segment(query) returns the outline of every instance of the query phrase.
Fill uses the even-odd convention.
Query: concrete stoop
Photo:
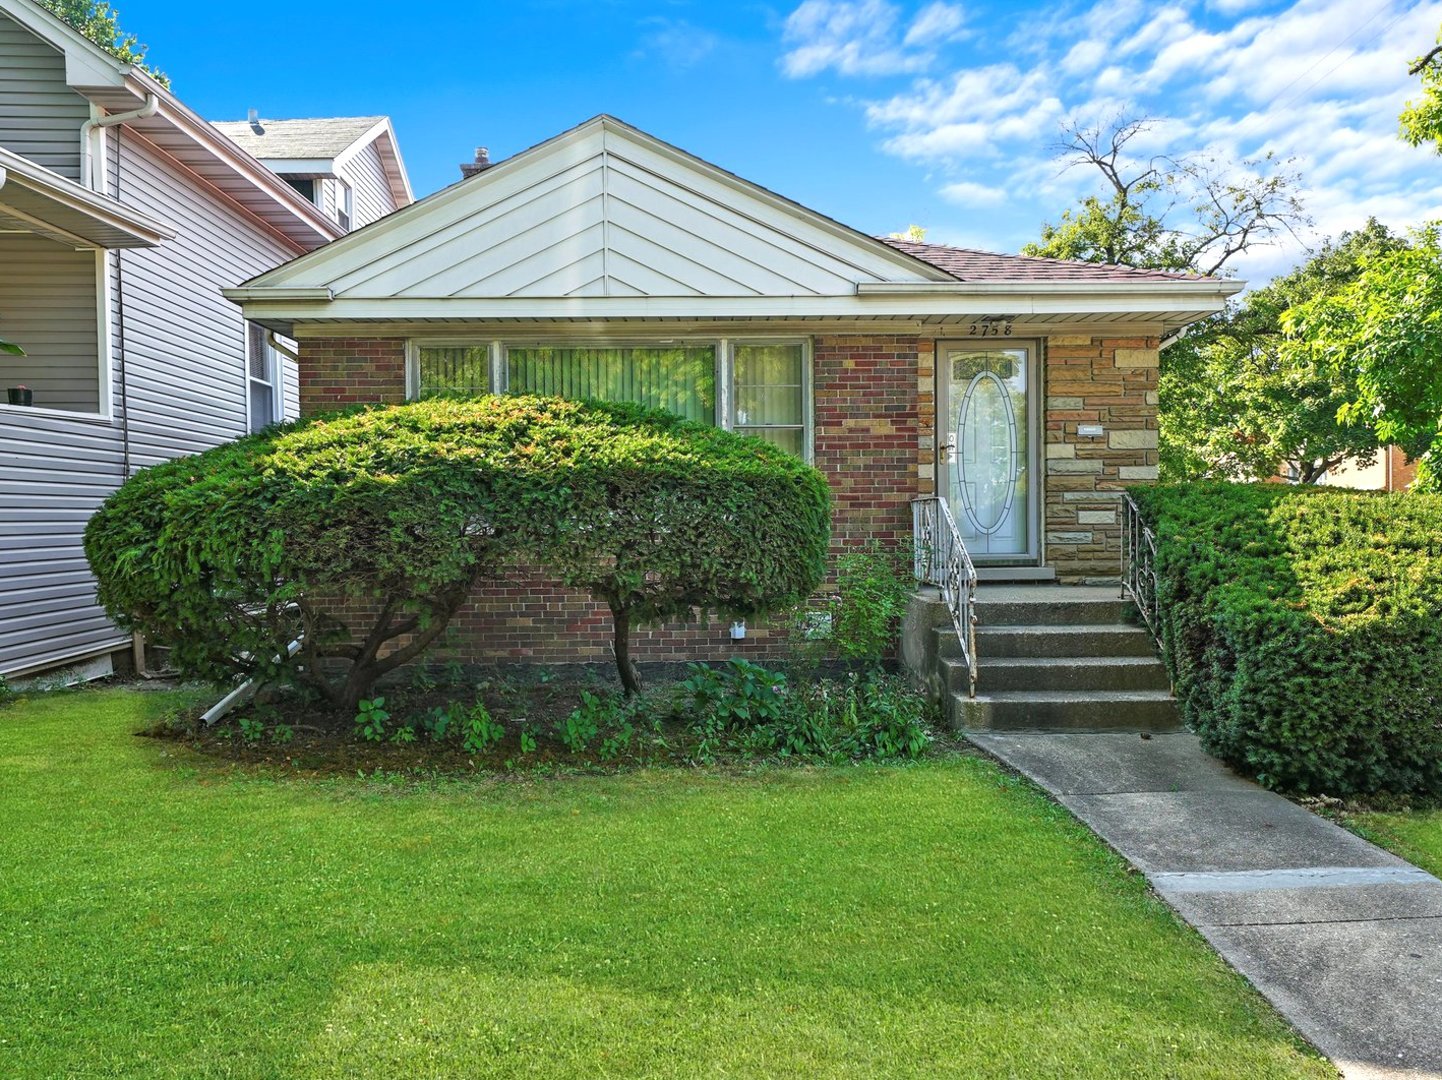
[[[955,630],[938,599],[932,602],[937,610],[913,620],[927,626],[932,638],[923,654],[934,666],[929,682],[940,692],[949,722],[959,730],[1164,731],[1180,730],[1180,719],[1165,670],[1146,631],[1128,619],[1129,607],[1112,587],[982,584],[977,593],[978,690],[975,699],[967,696],[967,672]]]

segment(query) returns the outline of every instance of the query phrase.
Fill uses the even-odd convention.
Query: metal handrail
[[[1158,601],[1158,576],[1156,568],[1157,542],[1155,534],[1143,519],[1140,509],[1129,493],[1122,494],[1123,506],[1122,551],[1122,595],[1133,602],[1160,650],[1162,646]]]
[[[968,691],[971,698],[975,696],[978,677],[976,638],[976,599],[977,573],[944,497],[924,496],[912,500],[914,552],[914,574],[918,581],[938,587],[950,614],[968,670]]]

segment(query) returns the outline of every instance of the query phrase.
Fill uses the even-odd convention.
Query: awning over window
[[[10,151],[0,148],[0,231],[15,230],[41,235],[65,244],[109,249],[153,247],[175,236],[174,230],[161,222],[132,210],[114,199],[89,190]]]

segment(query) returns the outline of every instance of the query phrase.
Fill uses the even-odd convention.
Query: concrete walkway
[[[1442,881],[1298,806],[1237,777],[1201,750],[1194,736],[1185,732],[1154,734],[975,733],[968,735],[975,744],[1039,784],[1147,876],[1154,888],[1348,1077],[1442,1077]]]

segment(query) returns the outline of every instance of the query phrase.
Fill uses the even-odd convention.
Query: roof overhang
[[[300,253],[344,235],[339,226],[276,175],[178,100],[173,93],[141,68],[121,62],[90,41],[63,20],[32,0],[0,0],[0,10],[38,37],[64,52],[68,85],[111,114],[133,111],[153,94],[161,104],[154,116],[129,122],[126,127],[138,131],[200,179],[254,213]]]
[[[243,306],[246,317],[285,332],[307,322],[397,323],[544,320],[603,322],[614,320],[761,320],[798,322],[842,319],[862,322],[899,319],[937,322],[987,318],[1071,323],[1116,322],[1151,325],[1166,333],[1224,309],[1226,298],[1240,289],[1240,282],[1211,281],[1107,285],[980,283],[957,283],[956,287],[860,288],[851,296],[753,297],[634,297],[362,298],[332,297],[328,288],[249,286],[223,290],[225,296]]]
[[[259,158],[260,163],[278,174],[305,177],[319,177],[332,178],[337,175],[337,164],[335,159],[321,158],[300,159],[294,158]]]
[[[109,249],[154,247],[175,236],[174,228],[46,169],[10,151],[0,148],[0,220],[68,245]]]

